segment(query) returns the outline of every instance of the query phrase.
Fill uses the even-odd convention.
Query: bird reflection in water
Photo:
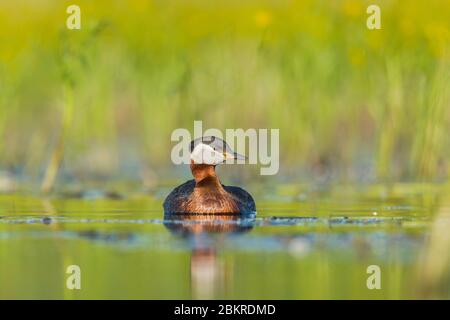
[[[164,225],[169,229],[171,233],[186,240],[191,245],[192,249],[190,260],[190,269],[191,293],[193,299],[203,299],[220,298],[223,292],[227,291],[227,286],[231,282],[226,280],[231,278],[233,269],[231,265],[226,265],[224,260],[218,254],[219,248],[223,242],[223,238],[250,231],[253,227],[254,216],[244,216],[233,214],[220,214],[208,215],[196,214],[192,215],[188,214],[170,214],[165,216]]]

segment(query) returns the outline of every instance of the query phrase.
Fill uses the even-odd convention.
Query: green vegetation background
[[[305,174],[335,168],[341,179],[358,179],[360,175],[377,180],[446,180],[449,165],[450,84],[450,2],[439,0],[377,0],[382,10],[382,30],[371,31],[366,28],[366,7],[374,1],[349,0],[289,1],[140,1],[76,1],[81,8],[82,30],[66,30],[67,7],[72,1],[10,1],[0,0],[0,168],[19,171],[26,176],[41,182],[48,166],[59,162],[54,150],[61,150],[62,167],[67,176],[78,179],[119,175],[132,167],[142,176],[156,177],[170,167],[171,131],[181,126],[192,130],[193,120],[203,120],[205,128],[280,128],[282,174]]]

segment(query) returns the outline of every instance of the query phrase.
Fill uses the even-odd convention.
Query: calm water
[[[285,184],[256,195],[258,214],[255,218],[235,219],[228,217],[212,220],[207,217],[175,217],[164,219],[160,204],[167,189],[157,190],[154,195],[134,194],[111,198],[97,192],[86,192],[76,197],[53,197],[44,199],[30,195],[0,195],[0,298],[64,298],[68,299],[127,298],[171,298],[175,299],[206,298],[344,299],[414,298],[425,297],[450,298],[449,260],[450,244],[450,199],[445,186],[399,184],[392,186],[336,186],[323,189]],[[74,264],[81,267],[81,290],[67,290],[66,285],[66,267]],[[381,270],[381,290],[369,290],[365,284],[369,274],[365,271],[369,265],[378,265]]]

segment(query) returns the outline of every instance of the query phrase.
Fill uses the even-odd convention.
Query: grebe
[[[211,136],[206,136],[191,141],[190,148],[190,156],[191,162],[190,166],[194,179],[186,182],[176,188],[168,195],[163,204],[165,215],[172,214],[235,214],[248,215],[257,213],[255,203],[251,195],[247,192],[239,187],[225,186],[220,183],[215,171],[215,166],[226,161],[228,159],[245,159],[245,157],[234,152],[225,141],[217,137]]]

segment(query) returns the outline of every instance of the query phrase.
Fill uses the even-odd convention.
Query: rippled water
[[[447,230],[450,225],[448,199],[445,186],[398,185],[394,186],[334,187],[322,192],[303,193],[301,186],[281,186],[273,193],[256,195],[258,216],[239,219],[233,217],[189,216],[163,217],[161,203],[166,190],[157,190],[154,196],[135,194],[112,199],[91,191],[86,197],[56,197],[44,199],[30,195],[0,195],[0,298],[90,298],[267,298],[284,299],[385,298],[450,297],[450,289],[448,255],[450,244]],[[81,290],[66,289],[66,267],[74,264],[81,267]],[[366,268],[375,264],[381,269],[381,289],[368,290],[366,282],[369,275]]]

